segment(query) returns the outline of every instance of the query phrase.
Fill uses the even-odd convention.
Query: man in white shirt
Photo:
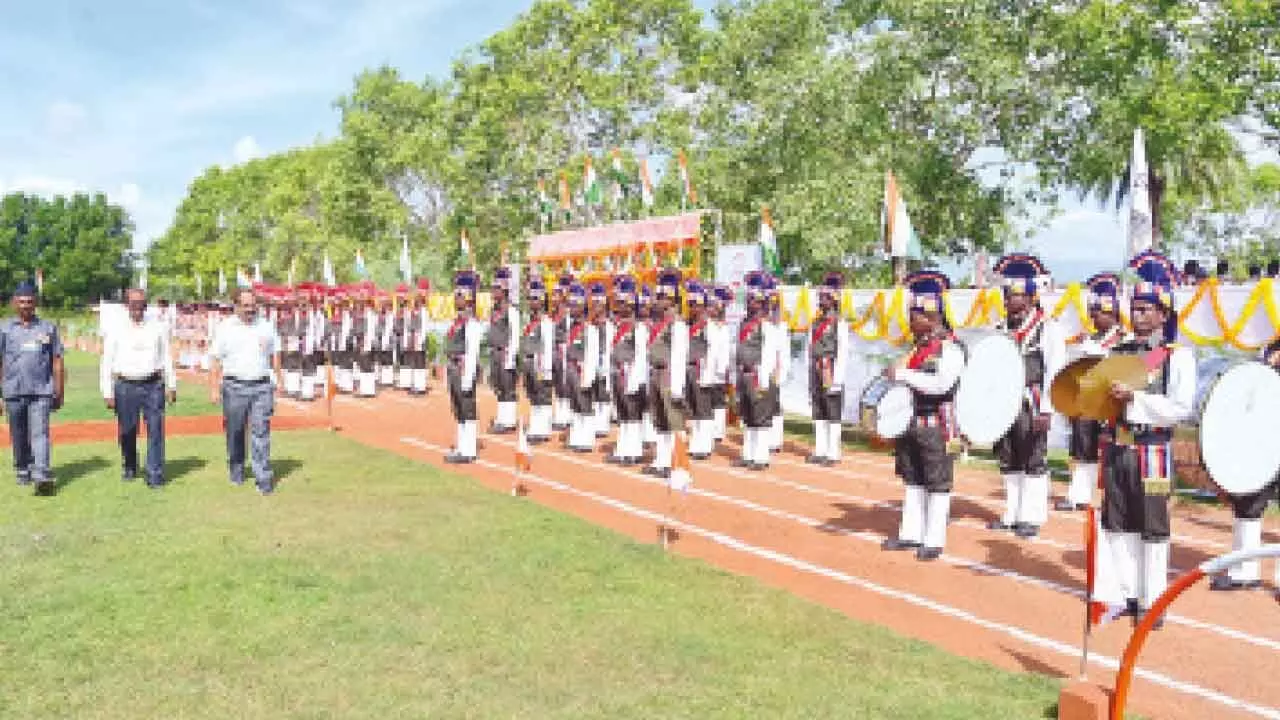
[[[214,403],[222,402],[227,443],[230,480],[234,485],[243,485],[244,475],[246,428],[249,434],[251,463],[258,489],[265,496],[275,491],[270,465],[270,419],[274,410],[274,384],[281,384],[280,340],[272,323],[259,315],[256,297],[251,289],[240,289],[236,296],[236,313],[222,322],[212,351],[214,381],[209,399]]]
[[[164,419],[166,394],[170,403],[176,402],[176,375],[170,348],[168,325],[160,318],[146,319],[147,299],[144,290],[132,289],[125,294],[129,320],[115,328],[106,336],[100,368],[100,388],[107,407],[116,413],[119,431],[118,435],[123,464],[122,479],[128,481],[135,479],[138,471],[137,438],[140,414],[146,425],[147,433],[146,483],[150,488],[160,488],[164,482]]]

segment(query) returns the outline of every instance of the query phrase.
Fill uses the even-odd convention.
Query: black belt
[[[160,372],[155,372],[150,375],[137,379],[120,376],[116,376],[116,380],[126,383],[133,384],[148,384],[161,381],[162,376]]]
[[[256,385],[270,382],[270,377],[266,377],[253,379],[243,379],[231,377],[224,378],[224,382],[228,382],[247,385]]]

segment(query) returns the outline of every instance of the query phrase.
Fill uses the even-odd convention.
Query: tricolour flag
[[[553,208],[551,200],[547,192],[545,178],[539,177],[537,183],[539,210],[539,217],[545,222],[549,222],[551,217]]]
[[[680,176],[683,188],[684,196],[690,204],[697,205],[697,194],[692,182],[687,160],[684,150],[682,148],[678,154],[678,161]]]
[[[238,266],[237,269],[237,283],[238,287],[243,288],[251,287],[252,282],[248,275],[242,267]]]
[[[559,186],[560,192],[560,201],[561,209],[564,214],[564,219],[566,223],[570,221],[572,214],[572,201],[571,194],[566,172],[562,170],[560,176]]]
[[[596,205],[601,203],[602,197],[599,180],[593,166],[591,158],[589,154],[585,159],[584,174],[584,202],[588,205]]]
[[[336,286],[336,275],[333,265],[326,249],[323,255],[322,273],[324,282],[329,286]]]
[[[261,264],[255,261],[254,266],[253,282],[258,283],[262,283],[262,275],[260,265]]]
[[[408,245],[407,236],[402,239],[402,246],[399,263],[399,267],[402,278],[405,283],[410,283],[412,280],[412,268]]]
[[[295,257],[291,259],[287,279],[287,285],[291,288],[295,286],[295,282],[297,262],[297,258]]]
[[[219,295],[225,295],[227,291],[227,281],[224,269],[219,267],[218,274],[218,291]]]
[[[467,259],[472,269],[476,268],[473,251],[466,228],[462,228],[460,234],[460,250],[463,257]]]
[[[615,206],[620,205],[624,197],[624,184],[627,180],[623,170],[621,151],[616,148],[612,151],[611,167],[613,178],[613,201]]]
[[[196,273],[195,277],[196,285],[196,289],[197,299],[203,299],[203,289],[202,276],[200,273]]]
[[[654,197],[652,184],[647,163],[647,158],[641,158],[639,169],[642,205],[646,208],[651,208],[654,203]]]
[[[764,267],[771,273],[777,274],[779,270],[779,260],[775,233],[770,212],[767,206],[763,206],[761,210],[761,217],[758,240],[761,247]]]
[[[1149,178],[1149,169],[1145,156],[1144,134],[1141,128],[1135,128],[1132,152],[1129,170],[1129,183],[1130,213],[1128,232],[1128,255],[1132,257],[1154,247],[1154,233],[1151,204],[1148,184]]]
[[[910,222],[905,201],[902,196],[896,178],[890,169],[886,173],[884,199],[882,205],[882,239],[886,251],[893,257],[908,257],[916,259],[923,259],[920,244]]]
[[[355,255],[355,271],[358,276],[363,277],[367,275],[365,260],[361,249],[357,248]]]
[[[43,270],[38,268],[35,274],[35,280],[38,294],[42,294],[43,290],[44,279]],[[145,273],[145,266],[144,271]]]

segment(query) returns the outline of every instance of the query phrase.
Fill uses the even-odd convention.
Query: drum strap
[[[448,331],[448,335],[451,339],[456,332],[466,321],[466,317],[462,316],[457,316]]]
[[[658,337],[663,332],[670,326],[673,321],[674,317],[665,317],[658,323],[653,325],[650,329],[650,343],[654,342]]]
[[[824,338],[827,332],[832,326],[833,322],[833,318],[829,316],[824,316],[819,324],[814,329],[812,336],[812,342],[815,343]]]
[[[634,326],[630,321],[623,321],[616,329],[611,343],[611,347],[616,347],[632,330]]]
[[[941,338],[934,338],[925,344],[917,347],[908,359],[907,368],[913,370],[917,370],[928,360],[940,352],[942,346],[942,342]]]
[[[745,342],[752,334],[761,321],[759,317],[757,317],[749,320],[745,323],[742,326],[739,333],[739,342]]]

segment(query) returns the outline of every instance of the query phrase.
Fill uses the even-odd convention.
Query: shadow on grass
[[[166,461],[166,480],[169,482],[180,479],[194,472],[196,472],[204,468],[208,465],[208,460],[204,458],[195,456],[189,456]]]
[[[290,477],[303,465],[302,461],[294,458],[280,458],[271,461],[271,468],[273,477],[276,481],[280,481]]]
[[[92,456],[61,465],[55,467],[53,472],[56,488],[60,490],[86,476],[105,469],[110,466],[109,460],[102,456]]]

